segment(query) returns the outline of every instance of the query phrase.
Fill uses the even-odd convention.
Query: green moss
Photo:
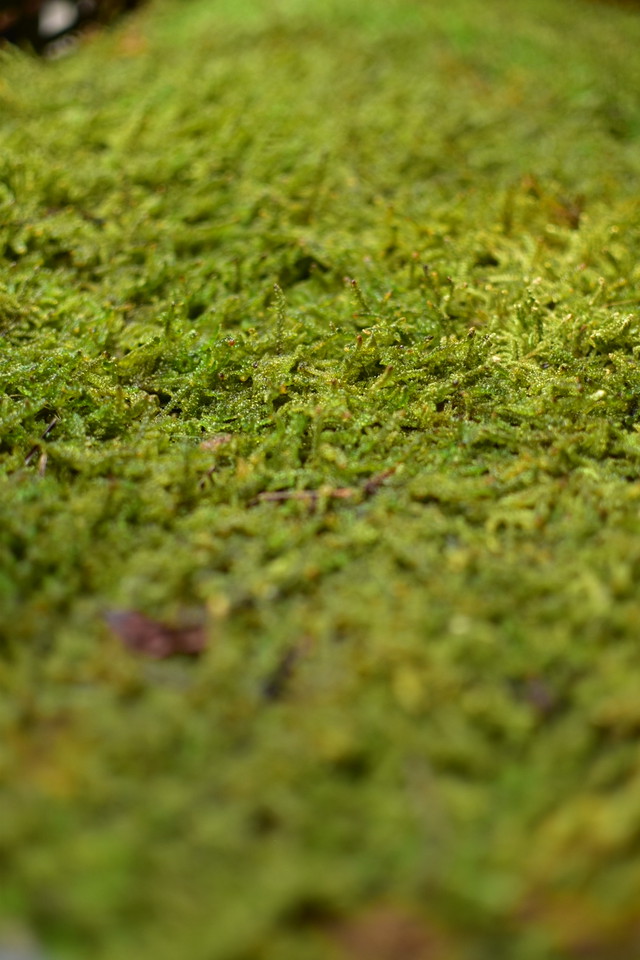
[[[2,52],[0,192],[0,779],[0,913],[8,929],[32,933],[56,957],[261,960],[340,957],[340,926],[383,903],[446,931],[438,960],[561,960],[634,956],[640,883],[639,676],[640,479],[639,262],[640,19],[630,11],[573,2],[377,2],[183,3],[159,2],[60,62],[42,63],[12,51]],[[132,609],[171,625],[204,613],[211,642],[198,662],[136,659],[108,630],[106,611]]]

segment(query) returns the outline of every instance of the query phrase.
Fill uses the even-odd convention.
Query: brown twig
[[[335,489],[317,490],[295,490],[267,491],[259,494],[251,503],[266,502],[277,502],[294,501],[315,502],[323,497],[330,499],[347,499],[353,496],[357,491],[355,488],[333,488]]]
[[[397,467],[391,467],[371,477],[359,487],[328,488],[317,490],[292,490],[266,491],[259,494],[251,501],[251,505],[266,502],[277,503],[291,501],[301,501],[315,504],[321,498],[345,500],[360,494],[367,498],[373,495],[383,486],[385,481],[396,472]]]
[[[397,467],[393,466],[369,478],[362,487],[362,490],[366,498],[374,494],[381,488],[389,477],[395,474]]]
[[[24,465],[27,466],[31,463],[40,451],[40,443],[36,443],[31,449],[25,458]],[[56,415],[48,425],[42,434],[39,440],[44,440],[51,432],[59,421],[61,419]]]
[[[268,700],[278,700],[284,695],[294,675],[300,660],[309,655],[313,645],[311,637],[305,636],[298,642],[284,651],[282,656],[271,673],[264,682],[262,688],[263,697]]]

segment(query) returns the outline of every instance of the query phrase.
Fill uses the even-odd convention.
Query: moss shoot
[[[449,0],[445,5],[404,0],[158,0],[64,59],[47,62],[4,48],[0,59],[0,946],[61,960],[575,960],[630,960],[640,952],[640,644],[640,16],[633,10],[569,0]],[[188,638],[207,648],[199,657],[149,658],[142,649],[146,635],[188,652]]]

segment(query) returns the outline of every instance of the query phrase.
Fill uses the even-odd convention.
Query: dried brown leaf
[[[368,910],[361,914],[344,921],[334,929],[334,939],[346,960],[454,960],[451,944],[437,927],[399,907],[383,905]]]
[[[137,611],[112,611],[107,613],[105,619],[112,630],[129,649],[155,659],[162,659],[175,655],[197,655],[205,649],[207,641],[206,631],[202,623],[188,623],[181,625],[168,625],[153,619]]]

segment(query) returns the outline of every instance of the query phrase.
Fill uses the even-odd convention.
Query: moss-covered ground
[[[640,955],[640,159],[640,16],[634,11],[573,0],[370,0],[161,0],[66,59],[47,63],[7,49],[0,63],[0,875],[0,946],[31,937],[53,960],[327,960],[632,960]],[[205,630],[208,644],[201,657],[155,660],[127,648],[125,623],[166,631]]]

